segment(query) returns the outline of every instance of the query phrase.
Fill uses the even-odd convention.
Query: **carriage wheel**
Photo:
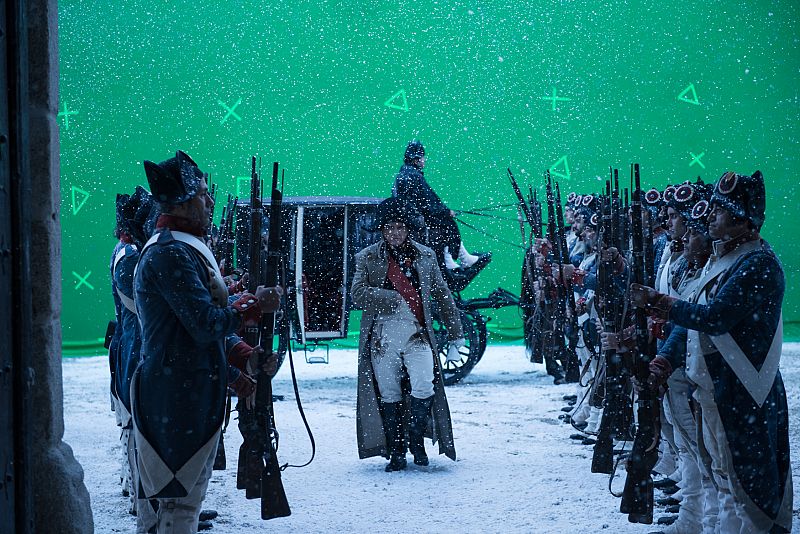
[[[471,320],[478,334],[479,342],[479,351],[477,355],[479,362],[485,352],[488,342],[487,319],[476,310],[471,310],[466,312],[468,316]]]
[[[467,376],[482,355],[480,335],[471,317],[464,310],[459,310],[466,345],[460,349],[461,360],[447,363],[446,356],[449,346],[447,331],[436,312],[433,313],[433,328],[435,333],[442,376],[444,384],[448,386],[456,383]]]

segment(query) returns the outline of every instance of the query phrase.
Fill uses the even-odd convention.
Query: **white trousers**
[[[710,461],[710,467],[712,480],[717,490],[719,511],[716,532],[723,534],[755,534],[763,531],[757,528],[749,514],[745,504],[736,500],[733,485],[732,461],[724,427],[721,420],[713,397],[713,393],[698,389],[694,396],[699,402],[701,410],[701,427],[698,433],[698,441],[701,448],[701,454],[706,453]]]
[[[697,441],[697,426],[689,403],[691,386],[682,367],[674,372],[668,382],[669,387],[665,400],[665,404],[671,416],[675,441],[678,451],[679,462],[681,467],[681,480],[680,485],[683,497],[681,501],[679,516],[675,524],[675,532],[682,534],[697,534],[703,530],[703,520],[706,498],[716,502],[716,491],[708,476],[704,487]],[[716,523],[716,514],[708,519]],[[712,513],[713,507],[707,512]]]
[[[198,530],[199,516],[212,472],[213,465],[216,454],[216,447],[214,447],[206,462],[196,483],[191,489],[186,497],[176,498],[141,499],[138,501],[137,534],[196,534]]]
[[[574,423],[581,423],[588,420],[590,413],[590,408],[589,399],[591,387],[580,386],[580,382],[587,384],[594,376],[594,365],[590,365],[581,381],[577,384],[576,388],[577,402],[580,404],[571,416]],[[583,332],[580,330],[578,345],[576,348],[576,352],[579,358],[582,370],[591,357],[591,353],[585,345],[585,341],[583,338]]]
[[[400,311],[392,316],[376,319],[372,332],[372,345],[371,349],[372,365],[382,402],[391,403],[402,401],[401,381],[404,366],[410,378],[412,396],[419,399],[425,399],[434,395],[433,379],[434,375],[433,369],[434,365],[432,350],[425,333],[408,308],[400,307]]]

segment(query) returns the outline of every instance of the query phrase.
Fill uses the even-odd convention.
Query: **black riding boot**
[[[425,466],[429,465],[429,461],[425,451],[424,440],[424,433],[428,422],[428,418],[433,398],[432,396],[425,399],[417,399],[411,395],[410,400],[409,446],[414,458],[415,465]]]
[[[405,456],[406,452],[405,440],[402,427],[402,402],[395,403],[382,403],[383,411],[383,422],[389,456],[389,463],[384,470],[388,472],[404,470],[407,464]]]

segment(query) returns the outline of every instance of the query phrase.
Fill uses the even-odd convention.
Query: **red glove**
[[[253,295],[249,293],[243,293],[232,305],[233,308],[238,311],[242,318],[243,325],[251,325],[259,322],[261,315],[261,309],[258,303],[258,299]]]
[[[669,320],[669,313],[676,299],[646,286],[634,283],[630,285],[630,293],[631,303],[636,307],[643,308],[654,318],[665,320]]]
[[[236,394],[238,398],[243,399],[248,397],[255,392],[256,382],[247,374],[242,371],[239,375],[229,386]]]
[[[242,371],[246,371],[246,366],[249,359],[257,352],[264,351],[260,347],[256,347],[255,349],[243,341],[241,341],[232,347],[228,353],[227,358],[228,363],[233,366]]]
[[[665,385],[673,371],[672,367],[668,359],[658,354],[649,364],[650,375],[648,377],[648,385],[653,391],[657,391]]]
[[[238,293],[246,291],[247,284],[249,280],[249,275],[246,273],[237,279],[233,277],[225,277],[230,282],[227,284],[229,295],[234,295]]]
[[[650,334],[653,338],[658,339],[664,340],[667,338],[665,330],[666,321],[659,319],[652,318],[649,322]]]

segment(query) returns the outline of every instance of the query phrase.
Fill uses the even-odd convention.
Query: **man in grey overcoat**
[[[406,445],[403,421],[407,421],[408,446],[414,457],[415,464],[424,466],[430,464],[423,445],[426,434],[439,443],[439,453],[456,460],[450,414],[443,383],[431,317],[431,301],[435,300],[450,341],[447,356],[448,361],[461,360],[460,348],[465,346],[459,312],[444,280],[432,250],[410,239],[408,235],[415,221],[414,208],[399,198],[389,198],[378,206],[378,225],[382,234],[381,240],[356,254],[356,270],[351,289],[354,306],[363,310],[360,335],[357,413],[357,425],[359,457],[366,458],[380,455],[390,459],[386,472],[406,469]],[[406,374],[410,383],[410,393],[405,394],[402,385]]]

